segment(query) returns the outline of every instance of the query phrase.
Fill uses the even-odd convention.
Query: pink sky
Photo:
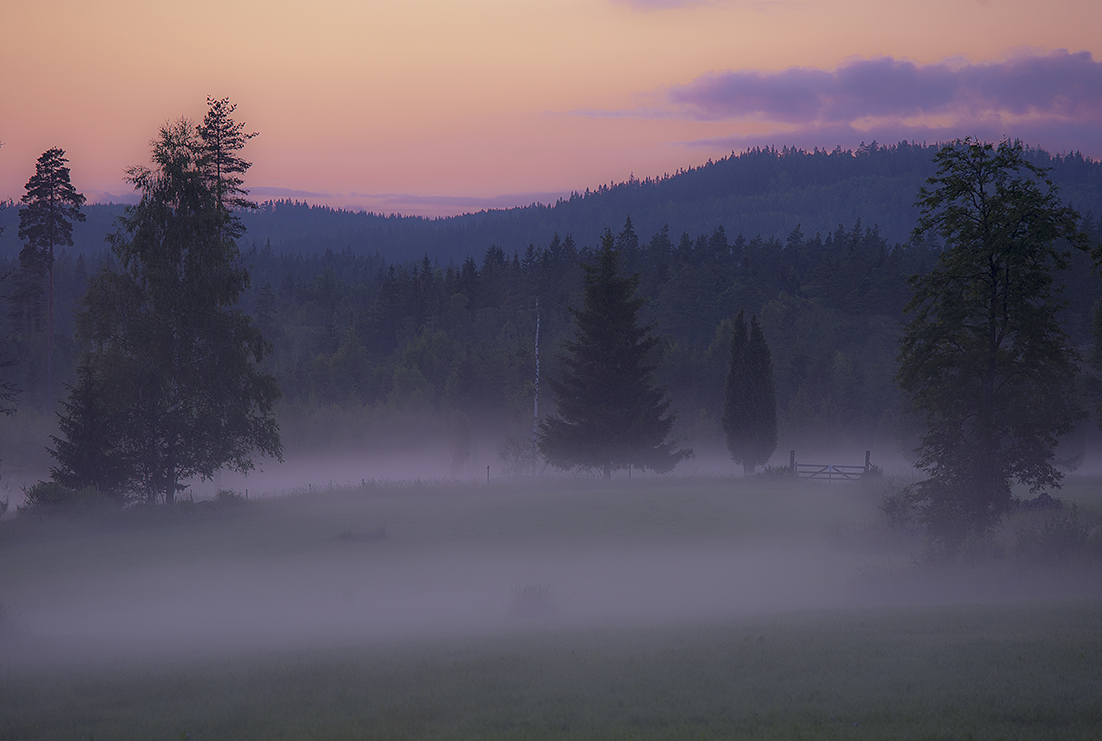
[[[1074,150],[1102,159],[1102,3],[1090,0],[562,0],[195,0],[185,4],[150,0],[35,0],[5,8],[0,59],[0,197],[18,200],[41,152],[58,145],[68,151],[74,184],[96,202],[128,195],[122,174],[127,166],[147,162],[149,142],[160,124],[183,115],[201,119],[207,94],[237,101],[239,119],[260,133],[245,152],[255,162],[247,180],[255,198],[288,197],[336,206],[433,215],[528,203],[613,181],[671,173],[752,145],[854,147],[862,141],[941,140],[970,134],[993,140],[1010,135],[1058,152]]]

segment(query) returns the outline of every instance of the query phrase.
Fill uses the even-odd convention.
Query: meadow
[[[780,479],[669,478],[606,482],[568,479],[467,484],[413,481],[307,491],[277,498],[186,503],[176,508],[89,514],[81,519],[0,521],[0,601],[0,739],[810,738],[867,739],[1098,738],[1102,727],[1102,578],[1098,563],[1050,551],[1015,552],[1027,532],[1054,533],[1051,516],[1016,517],[986,559],[967,567],[935,568],[914,563],[920,537],[891,531],[879,506],[887,481],[836,485]],[[1102,488],[1096,478],[1071,479],[1061,496],[1089,524],[1102,513]]]

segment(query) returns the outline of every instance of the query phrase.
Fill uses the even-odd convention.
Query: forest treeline
[[[584,263],[592,261],[599,234],[581,244],[571,235],[554,235],[548,243],[508,253],[496,245],[456,263],[427,257],[396,262],[346,249],[315,254],[283,254],[268,246],[244,254],[252,281],[241,302],[273,347],[263,365],[277,380],[283,395],[280,414],[288,444],[356,444],[362,435],[424,439],[426,421],[441,441],[474,430],[530,432],[535,378],[535,334],[538,309],[542,376],[558,376],[558,349],[572,331],[571,309],[580,306]],[[612,232],[626,272],[640,275],[639,290],[647,301],[640,315],[660,339],[656,378],[668,390],[678,417],[675,435],[696,445],[722,446],[721,416],[732,319],[740,309],[759,318],[773,354],[782,441],[866,445],[875,437],[894,434],[900,405],[894,378],[904,304],[912,297],[908,277],[928,272],[935,262],[941,246],[924,242],[889,243],[876,227],[857,222],[820,236],[793,229],[785,238],[730,236],[721,226],[710,233],[671,235],[667,227],[640,238],[629,215]],[[89,278],[109,256],[61,255],[55,265],[58,341],[55,351],[58,380],[71,383],[76,370],[71,320]],[[1088,256],[1077,252],[1071,269],[1061,276],[1070,304],[1062,319],[1076,344],[1090,343],[1093,311],[1100,294]],[[15,343],[21,405],[41,404],[43,327],[15,319],[11,305],[6,313]],[[10,257],[1,259],[0,272],[15,267]],[[1088,222],[1088,231],[1099,240],[1099,223]]]
[[[897,430],[900,402],[893,379],[904,306],[912,294],[907,278],[930,271],[941,246],[910,240],[916,191],[933,169],[934,146],[904,144],[847,151],[755,150],[661,178],[604,186],[553,204],[439,219],[357,214],[286,202],[262,204],[256,212],[242,212],[242,261],[252,278],[241,302],[273,347],[263,363],[283,392],[279,412],[288,444],[357,444],[366,437],[423,439],[427,421],[440,439],[463,437],[471,426],[526,434],[532,428],[537,302],[543,378],[558,375],[558,351],[572,329],[571,309],[580,306],[584,270],[606,230],[612,230],[626,272],[640,275],[639,291],[648,300],[640,315],[660,339],[656,379],[668,390],[678,417],[675,434],[698,447],[723,444],[720,424],[731,320],[740,310],[758,317],[773,353],[782,444],[805,440],[864,446]],[[101,246],[123,207],[86,205],[87,221],[74,224],[74,247],[59,250],[54,263],[54,401],[75,378],[77,359],[74,318],[90,279],[113,255]],[[19,389],[18,406],[51,415],[45,387],[45,320],[42,306],[23,306],[9,279],[1,292],[8,337],[6,375]],[[1102,165],[1074,154],[1059,157],[1026,148],[1025,157],[1050,169],[1064,199],[1080,210],[1093,240],[1100,241]],[[1087,346],[1099,291],[1089,257],[1076,253],[1070,270],[1059,276],[1071,304],[1060,317],[1075,344]],[[1,209],[0,276],[18,268],[18,206]]]

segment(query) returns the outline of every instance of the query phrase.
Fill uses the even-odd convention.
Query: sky
[[[20,200],[39,154],[54,146],[67,150],[74,185],[93,202],[123,201],[134,196],[123,175],[129,166],[148,163],[149,143],[166,121],[203,118],[207,96],[231,98],[248,130],[260,132],[244,152],[253,163],[246,182],[256,200],[287,198],[352,209],[435,216],[541,202],[608,183],[673,173],[753,146],[855,148],[863,142],[942,141],[971,135],[992,142],[1009,136],[1049,150],[1102,158],[1102,3],[1095,0],[440,0],[193,0],[12,0],[0,13],[0,199]]]

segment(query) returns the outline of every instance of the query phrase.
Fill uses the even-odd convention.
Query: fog
[[[1095,570],[1054,572],[999,563],[970,569],[930,570],[912,564],[921,540],[888,532],[878,508],[880,488],[856,484],[681,477],[605,482],[568,477],[515,480],[472,478],[448,485],[417,477],[344,489],[339,485],[385,469],[381,462],[357,458],[296,460],[248,479],[254,500],[234,507],[209,506],[198,516],[151,524],[45,524],[8,543],[0,596],[14,613],[23,637],[114,657],[128,652],[290,648],[524,631],[681,624],[752,615],[896,605],[1009,601],[1102,596],[1102,576]],[[301,484],[320,472],[319,486]],[[403,462],[392,456],[388,461],[399,473]]]

